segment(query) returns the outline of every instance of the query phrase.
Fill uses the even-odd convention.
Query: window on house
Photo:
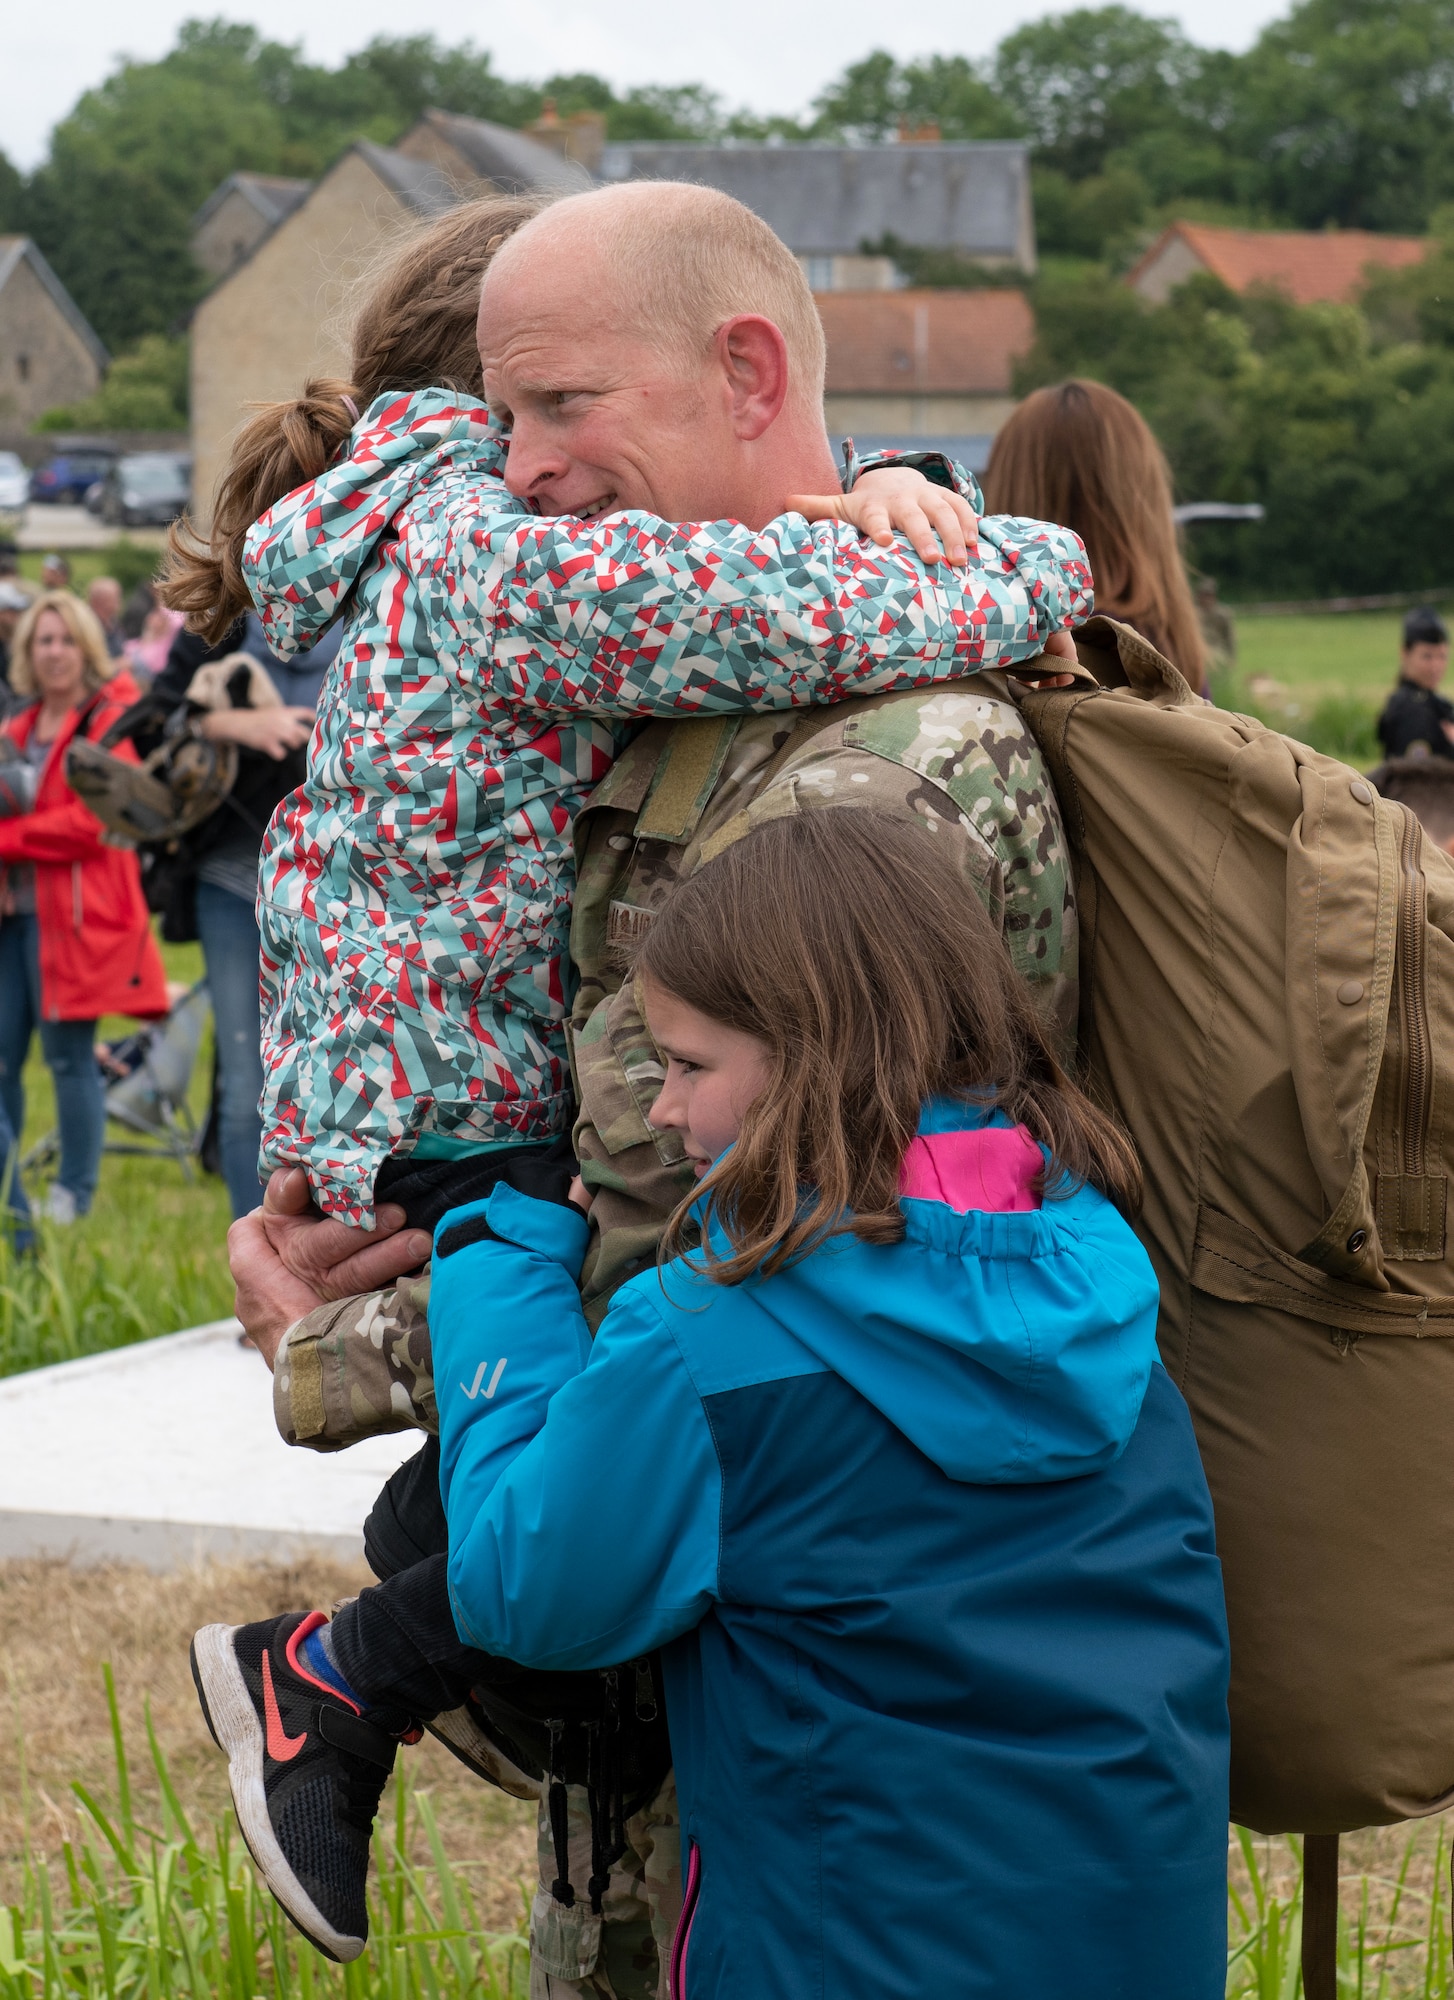
[[[28,382],[30,377],[30,357],[23,353],[17,356],[17,371],[21,382]]]
[[[809,256],[804,261],[810,289],[816,291],[826,291],[834,289],[834,258],[830,256]]]

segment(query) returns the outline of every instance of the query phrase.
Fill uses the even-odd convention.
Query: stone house
[[[1034,316],[1023,293],[1009,288],[967,291],[912,289],[817,293],[816,301],[826,332],[828,353],[825,411],[830,436],[836,442],[851,435],[860,450],[940,446],[977,472],[984,466],[992,438],[1013,407],[1012,382],[1014,363],[1034,342]]]
[[[826,413],[831,433],[877,443],[943,442],[978,466],[1010,405],[1012,362],[1034,339],[1030,308],[1019,291],[906,291],[890,258],[864,255],[861,244],[890,234],[911,245],[957,249],[985,264],[1032,270],[1035,258],[1026,148],[1013,144],[956,145],[912,140],[882,147],[603,146],[599,119],[542,117],[530,134],[432,109],[391,149],[361,141],[288,207],[231,267],[197,308],[192,321],[192,408],[195,511],[202,520],[246,404],[292,397],[309,376],[346,370],[348,292],[388,240],[411,221],[436,216],[467,195],[488,190],[564,195],[595,184],[585,161],[599,159],[601,179],[684,178],[720,187],[761,213],[800,257],[818,296],[830,346]],[[213,223],[257,192],[261,177],[236,175],[203,208]]]
[[[1397,269],[1422,261],[1428,247],[1425,239],[1387,236],[1358,230],[1295,232],[1248,230],[1180,221],[1171,224],[1126,276],[1129,285],[1152,304],[1164,303],[1173,289],[1198,272],[1209,272],[1239,294],[1256,285],[1282,290],[1297,304],[1353,300],[1364,282],[1369,266]]]
[[[240,172],[229,176],[194,216],[191,243],[193,259],[202,270],[217,279],[227,273],[306,197],[312,184],[307,180]]]
[[[909,247],[957,251],[986,267],[1035,271],[1036,261],[1028,148],[1019,142],[905,142],[882,145],[699,145],[668,142],[605,144],[599,169],[602,180],[667,179],[702,183],[730,194],[762,217],[801,259],[814,291],[890,288],[902,282],[890,257],[865,254],[865,246],[890,236]]]
[[[0,428],[8,433],[28,430],[45,410],[89,398],[100,386],[110,356],[33,241],[25,236],[0,236]]]
[[[489,190],[563,192],[592,184],[584,169],[519,133],[432,111],[392,150],[364,140],[355,144],[245,253],[195,309],[191,325],[191,392],[194,512],[204,522],[234,434],[250,403],[294,397],[309,376],[345,373],[349,356],[347,310],[350,291],[388,242],[410,223],[441,215],[465,195]]]

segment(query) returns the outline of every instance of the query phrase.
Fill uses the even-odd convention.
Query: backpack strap
[[[1304,2000],[1337,2000],[1337,1937],[1339,1858],[1339,1834],[1305,1834],[1303,1844],[1303,1901],[1301,1963]]]

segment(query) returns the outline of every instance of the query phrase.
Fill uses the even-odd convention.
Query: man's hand
[[[405,1212],[395,1204],[381,1204],[376,1211],[376,1228],[369,1232],[321,1217],[312,1205],[305,1174],[297,1168],[276,1170],[270,1178],[258,1219],[268,1243],[286,1271],[314,1294],[314,1304],[381,1289],[422,1264],[431,1254],[431,1237],[427,1231],[404,1228]]]
[[[1066,629],[1050,635],[1045,644],[1042,657],[1065,658],[1075,665],[1077,658],[1072,634]],[[1062,688],[1074,685],[1075,677],[1069,674],[1030,674],[1014,669],[1014,676],[1037,688]]]
[[[252,1342],[271,1370],[286,1330],[325,1301],[288,1271],[270,1243],[260,1208],[234,1222],[228,1233],[229,1266],[236,1286],[235,1312]]]
[[[786,507],[812,521],[835,520],[844,522],[881,547],[889,547],[897,533],[907,539],[925,564],[937,563],[943,557],[952,565],[963,566],[977,545],[977,517],[963,497],[928,480],[917,469],[888,466],[862,474],[849,494],[787,496]]]

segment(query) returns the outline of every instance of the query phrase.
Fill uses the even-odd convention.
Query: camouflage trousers
[[[625,1822],[627,1850],[611,1871],[598,1916],[581,1894],[569,1909],[554,1901],[549,1885],[557,1871],[549,1815],[543,1802],[537,1827],[540,1880],[532,1908],[530,2000],[667,2000],[671,1947],[680,1913],[682,1894],[678,1811],[674,1776],[669,1772],[655,1798]],[[572,1883],[586,1882],[590,1875],[591,1835],[585,1788],[567,1786],[570,1871]]]

